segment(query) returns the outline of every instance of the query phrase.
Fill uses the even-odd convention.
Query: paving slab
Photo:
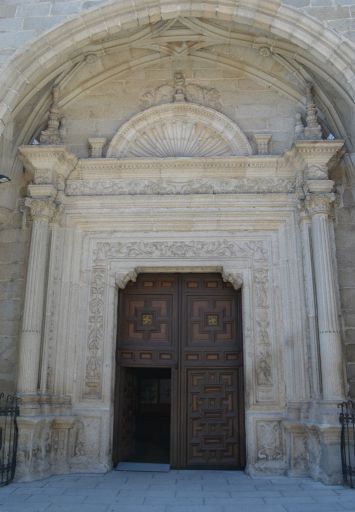
[[[355,512],[355,491],[341,486],[327,486],[309,479],[281,477],[271,478],[264,477],[260,478],[249,476],[242,472],[225,471],[172,470],[168,473],[158,473],[111,472],[104,475],[60,475],[28,483],[16,482],[0,489],[0,512],[186,512],[337,512],[346,511]]]

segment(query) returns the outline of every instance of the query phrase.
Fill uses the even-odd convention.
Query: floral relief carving
[[[268,282],[268,269],[261,269],[254,272],[254,278],[256,297],[256,306],[262,308],[267,308],[268,306],[267,288]]]
[[[243,241],[233,241],[225,239],[217,241],[150,241],[116,242],[112,243],[108,242],[98,242],[94,254],[94,262],[97,263],[103,260],[119,258],[150,257],[175,257],[194,258],[202,255],[226,258],[230,257],[247,256],[259,261],[265,261],[267,257],[267,251],[264,242],[259,240]]]
[[[253,277],[255,296],[255,321],[256,343],[255,347],[256,361],[256,381],[258,386],[271,387],[273,383],[273,369],[272,348],[269,331],[270,330],[269,311],[270,307],[269,302],[268,290],[269,282],[269,274],[267,269],[263,268],[254,271],[254,279]]]
[[[179,180],[158,179],[142,180],[77,180],[67,181],[66,192],[69,195],[178,195],[201,194],[222,194],[245,193],[291,193],[295,191],[295,184],[294,180],[279,178],[247,179],[249,178],[217,180],[219,179],[204,179]]]
[[[102,351],[104,328],[104,305],[105,277],[106,273],[105,268],[93,268],[89,304],[89,321],[86,365],[85,386],[84,398],[100,398],[102,389]]]

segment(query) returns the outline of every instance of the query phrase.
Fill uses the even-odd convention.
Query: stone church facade
[[[0,6],[1,98],[1,173],[11,177],[11,183],[0,184],[0,355],[0,391],[16,391],[21,397],[17,478],[32,479],[55,473],[108,471],[120,459],[128,440],[129,382],[122,375],[155,368],[170,372],[173,391],[171,397],[171,462],[174,467],[245,467],[250,474],[308,475],[328,483],[338,482],[341,474],[337,404],[354,393],[355,295],[353,163],[354,68],[353,19],[355,2],[345,0],[335,7],[332,2],[257,0],[222,2],[118,1],[14,2],[5,0]]]

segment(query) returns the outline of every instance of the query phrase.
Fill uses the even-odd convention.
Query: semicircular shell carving
[[[238,126],[226,116],[210,108],[188,103],[176,103],[152,107],[136,115],[121,127],[113,138],[107,152],[107,158],[140,158],[197,157],[240,156],[247,156],[252,154],[252,150],[247,138]]]

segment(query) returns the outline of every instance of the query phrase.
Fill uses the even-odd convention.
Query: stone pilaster
[[[24,308],[23,321],[20,347],[18,381],[18,392],[23,393],[35,394],[37,392],[39,364],[40,364],[41,341],[45,286],[49,236],[49,223],[55,211],[55,207],[51,201],[47,200],[30,199],[26,201],[30,209],[33,220],[31,238]]]
[[[333,268],[332,247],[330,232],[334,225],[330,219],[331,208],[335,198],[331,192],[334,182],[327,180],[319,182],[315,180],[306,182],[308,191],[306,202],[307,208],[311,217],[312,243],[318,315],[318,323],[321,363],[322,384],[324,400],[342,400],[344,393],[342,352],[337,299],[335,275],[336,269]]]
[[[303,207],[300,214],[300,229],[301,233],[305,288],[306,300],[306,307],[308,319],[309,337],[309,353],[311,361],[310,368],[310,377],[312,398],[319,399],[321,395],[320,360],[317,315],[315,296],[315,291],[314,274],[312,261],[311,234],[311,219],[304,207]]]

